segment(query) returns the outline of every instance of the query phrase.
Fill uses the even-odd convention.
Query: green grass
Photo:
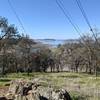
[[[30,73],[28,77],[27,73],[17,73],[7,74],[6,77],[1,77],[0,80],[0,86],[5,86],[3,85],[9,84],[10,81],[13,80],[21,78],[22,79],[27,79],[31,80],[35,78],[39,78],[40,80],[40,84],[41,84],[45,87],[49,86],[48,85],[48,84],[57,89],[59,88],[63,88],[68,90],[68,93],[69,91],[73,99],[74,100],[100,100],[97,98],[99,97],[95,95],[94,92],[95,90],[100,88],[100,76],[96,77],[94,76],[96,75],[91,75],[83,73],[71,73],[67,72],[53,73],[40,73],[32,72],[34,73]]]

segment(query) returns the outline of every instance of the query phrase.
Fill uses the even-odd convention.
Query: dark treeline
[[[33,41],[35,40],[30,39],[28,35],[20,35],[17,29],[14,25],[10,25],[5,17],[0,17],[0,28],[1,32],[0,39],[0,72],[3,76],[4,75],[7,73],[16,72],[16,73],[21,72],[27,72],[27,73],[35,71],[36,72],[45,72],[50,71],[52,72],[57,71],[55,72],[63,71],[80,72],[84,72],[97,75],[97,70],[99,73],[100,67],[100,39],[97,31],[94,32],[97,34],[89,35],[90,34],[82,36],[77,42],[65,43],[64,45],[60,45],[56,48],[54,48],[42,47],[41,45]],[[36,46],[37,44],[41,46],[39,47]]]

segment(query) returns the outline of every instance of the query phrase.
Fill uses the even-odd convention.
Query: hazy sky
[[[10,0],[12,4],[20,18],[27,32],[27,34],[29,34],[31,38],[50,38],[61,39],[65,39],[78,38],[79,36],[73,28],[71,24],[69,22],[65,17],[64,15],[56,3],[56,0]],[[82,4],[86,12],[92,26],[95,27],[100,28],[100,0],[81,0],[82,2]],[[80,11],[76,4],[75,0],[62,0],[64,3],[64,5],[71,15],[74,21],[80,28],[83,33],[89,31],[89,29],[85,21],[84,20],[83,16],[82,16]],[[21,28],[19,23],[11,9],[9,5],[8,4],[8,0],[0,0],[0,16],[3,16],[7,18],[9,22],[9,23],[14,24],[17,26],[19,31],[22,32],[23,32],[22,28]]]

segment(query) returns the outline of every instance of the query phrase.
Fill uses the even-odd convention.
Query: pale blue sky
[[[35,39],[37,38],[41,39],[46,38],[63,39],[65,39],[78,38],[79,36],[73,28],[71,24],[69,22],[65,17],[60,9],[56,3],[56,0],[10,0],[12,4],[20,18],[27,32],[27,34],[29,34],[31,38]],[[88,17],[92,26],[95,27],[100,28],[100,0],[81,0],[85,11],[86,11]],[[71,15],[74,21],[80,28],[83,33],[89,31],[89,29],[85,21],[84,20],[83,16],[82,16],[80,11],[75,2],[75,0],[63,0],[64,4],[64,5]],[[14,24],[17,26],[20,32],[23,32],[22,28],[21,28],[19,23],[11,9],[8,4],[8,0],[0,0],[0,16],[3,16],[7,18],[9,22],[9,23]]]

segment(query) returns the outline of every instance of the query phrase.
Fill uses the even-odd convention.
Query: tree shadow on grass
[[[10,79],[2,78],[1,80],[0,78],[0,82],[10,82],[12,80]]]
[[[64,78],[82,78],[80,76],[74,75],[63,76],[65,75],[61,76],[57,76],[59,77]]]

